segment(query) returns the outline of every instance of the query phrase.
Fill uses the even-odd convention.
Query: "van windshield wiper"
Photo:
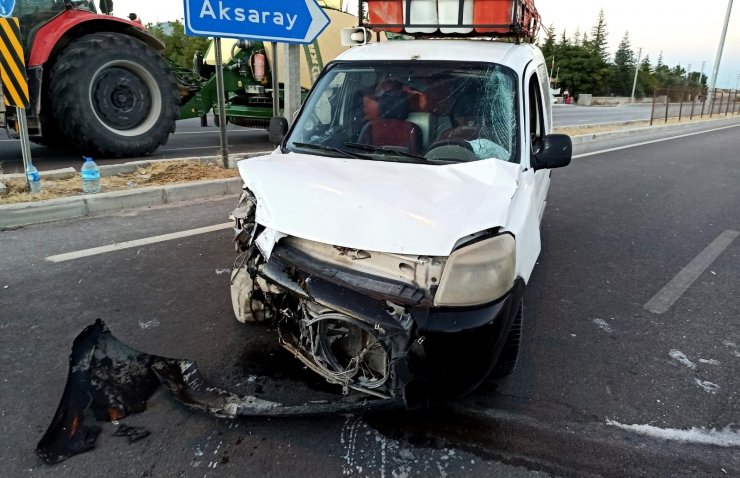
[[[367,144],[348,142],[344,144],[347,146],[377,153],[395,155],[413,159],[418,163],[428,163],[428,159],[423,156],[401,151],[391,147],[376,146]]]
[[[333,152],[339,154],[343,156],[347,156],[359,159],[371,160],[374,159],[368,156],[357,153],[351,152],[337,147],[319,144],[314,144],[298,142],[293,142],[292,145],[301,148],[310,149]]]

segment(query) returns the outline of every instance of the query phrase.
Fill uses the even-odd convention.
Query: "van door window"
[[[543,101],[540,89],[537,75],[533,74],[530,79],[528,91],[529,101],[529,137],[531,154],[535,154],[540,151],[544,142],[545,129],[544,116]]]

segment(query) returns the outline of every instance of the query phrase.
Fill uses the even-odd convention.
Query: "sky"
[[[534,0],[542,18],[542,24],[548,27],[554,26],[558,39],[564,30],[569,38],[577,31],[590,33],[598,18],[599,11],[603,8],[606,20],[610,53],[615,52],[625,32],[629,32],[630,43],[637,54],[637,48],[642,47],[642,57],[648,55],[654,67],[662,51],[664,63],[671,67],[680,64],[685,70],[691,65],[691,71],[700,72],[704,61],[704,71],[709,77],[714,67],[729,0],[703,0],[699,1],[677,0]],[[154,23],[183,18],[183,2],[179,0],[114,0],[114,15],[124,17],[130,12],[136,12],[144,23]],[[717,80],[717,87],[736,88],[740,73],[740,2],[735,0],[730,20],[724,50]],[[539,39],[546,35],[541,30]]]

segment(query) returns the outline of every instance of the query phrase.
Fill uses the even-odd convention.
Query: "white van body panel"
[[[285,234],[336,246],[380,252],[433,256],[448,256],[458,241],[468,235],[492,228],[506,225],[511,201],[517,190],[519,165],[494,159],[447,165],[425,165],[336,158],[291,153],[277,154],[239,162],[239,169],[247,187],[257,198],[257,222]]]

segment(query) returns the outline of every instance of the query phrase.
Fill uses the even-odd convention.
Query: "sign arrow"
[[[185,0],[185,34],[193,36],[220,37],[259,40],[286,43],[308,44],[314,41],[331,21],[315,0],[274,0],[267,2],[263,0]]]

